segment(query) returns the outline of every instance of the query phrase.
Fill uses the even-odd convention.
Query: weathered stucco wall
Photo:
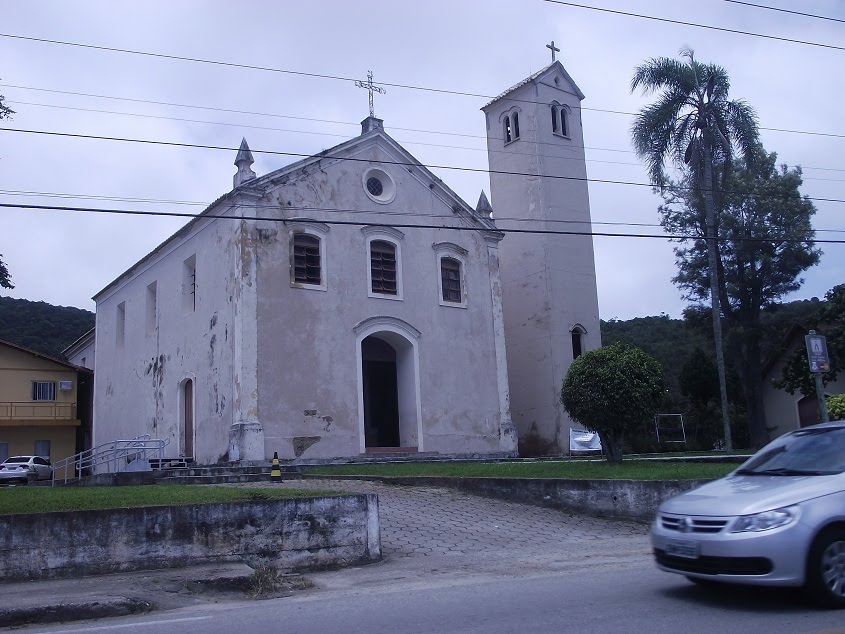
[[[364,449],[360,374],[360,324],[379,319],[388,337],[403,337],[397,345],[415,345],[416,365],[409,395],[400,394],[400,410],[405,409],[401,445],[445,453],[510,451],[500,444],[500,427],[504,417],[509,425],[509,410],[500,402],[500,390],[507,394],[505,359],[498,359],[493,316],[495,307],[491,283],[491,270],[487,241],[479,231],[403,227],[399,230],[371,226],[331,224],[334,220],[385,224],[400,213],[397,224],[443,224],[466,228],[467,221],[457,217],[450,200],[419,171],[405,167],[407,159],[379,139],[355,151],[355,161],[325,160],[278,183],[261,201],[291,221],[258,226],[257,257],[258,267],[259,411],[269,455],[276,450],[282,458],[319,458],[360,454]],[[291,283],[290,246],[293,232],[316,227],[320,234],[325,290]],[[387,239],[396,243],[400,294],[380,297],[368,292],[369,239]],[[440,301],[438,245],[446,243],[456,246],[462,260],[464,303],[446,306]],[[368,199],[362,177],[374,165],[392,178],[396,197],[387,205]],[[399,322],[411,332],[397,335],[390,324]],[[301,221],[303,207],[314,222]],[[331,212],[327,209],[356,210],[348,213]]]
[[[582,330],[582,350],[587,351],[601,346],[593,241],[591,235],[508,234],[500,246],[501,274],[512,418],[519,434],[520,455],[555,454],[568,451],[568,434],[572,424],[559,402],[562,381],[573,358],[571,331],[576,327]],[[532,221],[529,226],[552,231],[590,232],[591,222],[579,92],[561,70],[554,66],[544,74],[485,107],[492,204],[496,215]],[[565,137],[552,131],[551,103],[568,108],[568,133]],[[503,117],[518,115],[520,138],[505,144],[503,133]]]
[[[74,576],[173,567],[216,561],[243,561],[254,566],[260,564],[295,570],[308,570],[378,561],[381,557],[377,495],[369,494],[320,498],[126,509],[0,516],[0,581]]]
[[[239,222],[235,220],[203,220],[195,222],[132,269],[133,274],[110,286],[97,296],[94,444],[146,434],[171,441],[165,455],[172,457],[184,454],[186,450],[184,384],[188,378],[193,382],[193,454],[201,463],[212,463],[226,457],[229,429],[236,416],[233,404],[234,361],[234,305],[238,301],[239,287],[235,282]],[[151,292],[149,286],[155,284],[155,309],[153,324],[149,322]],[[188,279],[186,262],[194,262],[194,279]],[[225,212],[229,205],[221,204],[216,214]],[[122,304],[122,329],[118,315]]]
[[[318,156],[245,182],[212,206],[212,214],[247,215],[251,220],[198,219],[97,295],[95,443],[147,434],[172,441],[166,455],[191,454],[201,465],[227,460],[263,461],[277,452],[281,458],[321,458],[357,455],[365,451],[361,340],[373,334],[397,349],[400,446],[451,453],[494,453],[515,451],[509,404],[497,250],[500,233],[390,139],[375,129],[333,150],[330,158]],[[390,239],[396,246],[399,293],[393,297],[371,293],[369,240]],[[293,283],[291,242],[294,231],[316,232],[320,239],[321,285]],[[462,302],[441,302],[440,254],[460,259]],[[194,447],[185,438],[184,380],[193,380]],[[185,308],[184,261],[195,258],[196,309]],[[365,191],[367,175],[377,169],[393,196],[376,200]],[[156,289],[155,327],[150,322],[151,287]]]

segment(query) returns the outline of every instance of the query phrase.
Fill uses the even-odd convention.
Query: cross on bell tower
[[[355,86],[367,89],[369,93],[369,116],[374,118],[374,102],[373,93],[376,92],[380,94],[386,94],[386,90],[384,88],[373,85],[373,73],[370,69],[367,74],[367,82],[359,80],[355,80]]]
[[[556,52],[560,52],[560,49],[555,46],[555,42],[552,39],[551,43],[546,45],[546,48],[549,48],[551,51],[552,62],[556,61]]]

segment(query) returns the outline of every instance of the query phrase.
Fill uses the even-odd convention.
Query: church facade
[[[276,451],[281,458],[323,459],[381,452],[516,455],[518,436],[529,440],[523,452],[558,452],[569,425],[555,404],[577,333],[583,350],[599,345],[591,237],[556,242],[551,236],[507,235],[496,226],[484,193],[473,209],[386,133],[380,120],[371,115],[362,124],[361,136],[260,177],[251,171],[252,157],[245,140],[237,156],[234,188],[94,297],[97,306],[94,445],[144,434],[170,441],[167,456],[189,456],[199,463],[265,461]],[[559,186],[540,176],[548,170],[584,171],[578,90],[557,62],[486,106],[493,204],[498,215],[540,220],[544,228],[560,213],[590,223],[585,182]],[[534,165],[525,156],[548,143],[542,125],[552,121],[549,108],[558,108],[557,125],[567,125],[560,148],[544,149]],[[512,109],[511,97],[541,90]],[[518,430],[511,418],[513,394]]]

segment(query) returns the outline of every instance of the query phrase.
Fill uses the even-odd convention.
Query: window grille
[[[372,241],[370,245],[371,279],[371,288],[373,293],[397,295],[397,278],[396,251],[394,245],[385,241]]]
[[[462,301],[461,282],[461,275],[460,262],[451,258],[441,258],[442,295],[443,301],[460,303]]]
[[[56,395],[56,382],[39,381],[33,381],[32,398],[33,401],[55,401]]]
[[[294,255],[294,281],[298,283],[319,285],[321,282],[321,272],[320,239],[308,234],[299,233],[294,235],[293,241]]]

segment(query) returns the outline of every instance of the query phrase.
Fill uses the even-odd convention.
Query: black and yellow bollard
[[[274,452],[271,469],[270,477],[272,482],[281,482],[282,479],[279,462],[278,453]]]

